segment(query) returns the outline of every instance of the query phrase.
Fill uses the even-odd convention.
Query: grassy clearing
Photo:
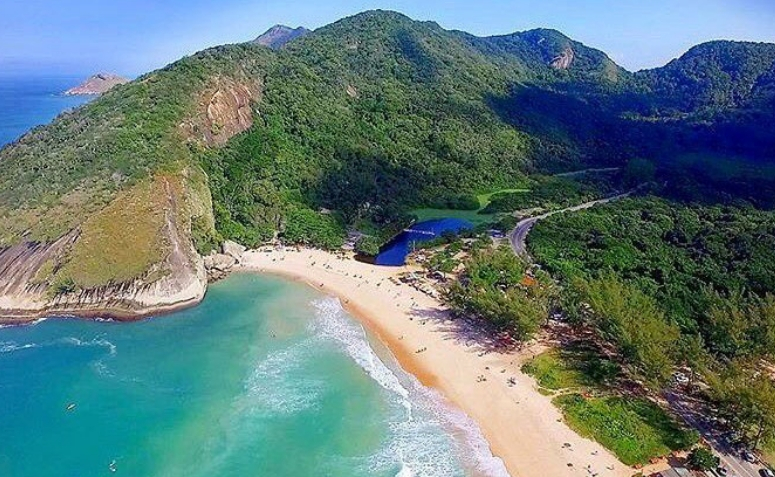
[[[551,394],[561,390],[571,392],[557,396],[552,402],[562,411],[569,426],[580,435],[594,439],[612,452],[626,465],[645,464],[652,458],[666,455],[672,451],[688,448],[698,440],[695,431],[686,431],[659,406],[645,399],[610,395],[615,389],[615,382],[621,371],[619,366],[590,349],[581,345],[564,349],[555,349],[544,352],[523,365],[523,371],[535,377],[543,394]],[[597,394],[597,397],[583,397],[580,392]]]
[[[554,402],[562,411],[569,426],[580,435],[594,439],[611,451],[626,465],[647,464],[651,458],[667,455],[672,451],[689,448],[697,442],[698,436],[696,432],[683,429],[658,406],[644,399],[618,397],[586,398],[578,394],[570,394],[555,398]]]
[[[496,222],[499,214],[491,213],[480,213],[491,202],[491,198],[497,194],[512,193],[529,193],[530,189],[503,189],[483,194],[480,194],[476,196],[480,206],[479,210],[463,210],[444,208],[421,208],[410,211],[410,214],[415,215],[420,222],[430,220],[446,218],[452,218],[466,220],[476,225]]]
[[[492,197],[498,194],[528,193],[530,192],[530,189],[520,188],[514,188],[512,189],[503,189],[483,194],[477,195],[477,198],[480,204],[480,210],[488,206],[492,199]]]
[[[542,388],[555,391],[560,390],[575,390],[593,388],[600,390],[614,381],[620,372],[619,366],[607,359],[603,358],[593,351],[577,347],[578,348],[560,350],[556,349],[547,351],[535,357],[523,365],[522,371],[534,377]]]
[[[169,207],[164,181],[160,178],[152,181],[145,181],[122,193],[104,209],[90,218],[83,224],[80,237],[73,248],[68,261],[58,275],[71,280],[79,287],[89,288],[112,283],[128,281],[142,275],[163,258],[169,247],[164,233],[165,221],[165,209]]]

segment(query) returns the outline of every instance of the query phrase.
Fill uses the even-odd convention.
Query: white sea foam
[[[87,340],[75,337],[65,337],[57,340],[56,344],[66,344],[78,347],[103,347],[109,350],[109,356],[115,356],[117,353],[117,348],[115,344],[103,338],[97,338],[97,337]]]
[[[310,341],[306,340],[279,351],[274,352],[257,363],[253,371],[246,381],[245,386],[247,393],[241,398],[240,407],[252,412],[265,415],[292,414],[308,409],[316,405],[320,392],[326,384],[313,378],[295,379],[291,380],[287,379],[287,373],[296,371],[304,364],[305,358],[310,352],[311,345]]]
[[[10,342],[0,342],[0,353],[10,353],[21,350],[36,348],[37,344],[34,343],[20,344],[8,341]]]
[[[90,340],[85,340],[75,337],[66,337],[52,341],[48,341],[41,343],[30,343],[20,344],[12,341],[4,342],[0,342],[0,353],[10,353],[16,351],[35,348],[40,348],[55,345],[59,345],[63,344],[81,347],[103,347],[109,350],[109,356],[115,356],[117,352],[117,347],[111,342],[103,338],[94,338]]]
[[[315,300],[316,320],[312,322],[313,332],[325,339],[334,340],[382,387],[394,395],[405,411],[395,416],[389,424],[391,437],[381,451],[372,457],[368,465],[369,473],[384,472],[399,465],[396,477],[435,477],[461,475],[459,465],[453,456],[462,457],[480,473],[494,477],[508,477],[503,461],[493,455],[478,426],[466,414],[447,405],[442,397],[437,392],[425,387],[411,375],[404,375],[404,382],[387,366],[381,361],[371,346],[361,325],[348,317],[336,298]],[[452,441],[443,433],[443,429],[451,430],[464,439]],[[415,420],[412,403],[418,408],[421,417]]]
[[[316,320],[312,321],[313,332],[325,339],[333,340],[343,346],[348,355],[372,377],[383,388],[401,397],[401,403],[407,410],[411,419],[411,403],[409,399],[409,392],[401,383],[398,378],[378,357],[367,340],[363,327],[347,317],[338,300],[333,298],[316,300],[313,304],[316,309]]]

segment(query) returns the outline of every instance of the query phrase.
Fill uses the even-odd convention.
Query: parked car
[[[755,454],[749,450],[745,449],[744,449],[741,454],[744,460],[750,463],[756,463],[758,460]]]
[[[716,470],[716,474],[722,477],[731,477],[727,468],[722,466],[719,466]]]
[[[759,470],[759,474],[763,477],[775,477],[775,473],[770,469],[768,468],[764,468]]]

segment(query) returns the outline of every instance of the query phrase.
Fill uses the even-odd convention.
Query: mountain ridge
[[[13,271],[0,278],[0,316],[41,315],[68,303],[76,313],[87,295],[89,311],[115,303],[116,290],[125,290],[120,306],[130,315],[142,312],[148,300],[138,298],[138,290],[155,290],[157,303],[196,303],[203,289],[187,285],[201,279],[202,259],[227,238],[252,247],[277,237],[288,242],[336,248],[349,227],[373,229],[376,237],[402,227],[407,209],[482,191],[513,187],[535,171],[567,170],[592,165],[620,165],[631,157],[673,157],[696,149],[748,154],[775,151],[769,130],[772,120],[768,47],[747,47],[739,59],[757,79],[754,98],[720,102],[714,93],[737,90],[737,81],[697,85],[710,92],[698,103],[687,90],[674,87],[671,78],[692,74],[697,64],[644,74],[627,72],[602,52],[545,29],[485,38],[445,30],[433,22],[417,22],[397,12],[371,11],[341,20],[274,49],[250,43],[209,48],[144,76],[30,133],[0,151],[0,268]],[[136,238],[126,240],[123,226],[131,216]],[[738,140],[720,143],[716,138],[728,130]],[[11,304],[29,303],[22,313]],[[172,250],[185,252],[173,259]]]
[[[296,39],[311,33],[312,32],[304,27],[293,28],[280,24],[276,24],[251,42],[253,43],[265,46],[274,49],[278,49],[290,42]]]

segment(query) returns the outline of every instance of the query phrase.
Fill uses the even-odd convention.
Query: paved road
[[[555,174],[554,177],[576,177],[582,175],[596,173],[602,173],[615,172],[619,170],[619,167],[612,167],[608,168],[592,168],[576,171]]]
[[[692,402],[685,395],[672,391],[667,391],[665,396],[671,408],[691,426],[696,429],[713,449],[720,460],[722,465],[729,470],[728,476],[745,477],[760,477],[759,471],[763,466],[749,463],[742,458],[731,443],[727,441],[723,434],[719,433],[708,419],[706,414],[701,406]]]
[[[550,212],[537,216],[524,219],[519,222],[509,235],[511,246],[515,254],[524,257],[528,257],[526,246],[526,239],[529,232],[538,221],[549,217],[553,215],[561,213],[577,211],[590,208],[596,205],[606,203],[624,198],[629,196],[633,193],[631,192],[589,202],[559,210]]]

